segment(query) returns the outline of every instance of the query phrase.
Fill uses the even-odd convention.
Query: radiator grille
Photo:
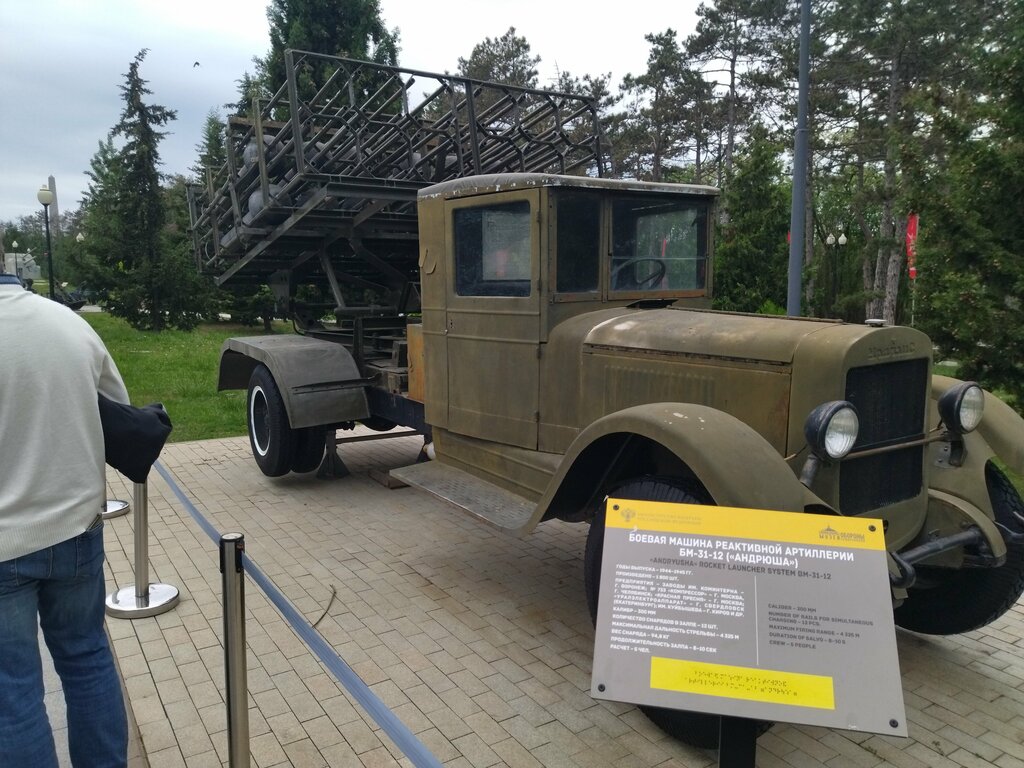
[[[884,446],[924,437],[928,363],[927,358],[850,369],[847,376],[846,397],[857,409],[860,421],[859,437],[853,451]],[[923,446],[914,446],[859,459],[852,457],[840,465],[840,510],[847,515],[853,515],[880,508],[916,496],[922,488]]]

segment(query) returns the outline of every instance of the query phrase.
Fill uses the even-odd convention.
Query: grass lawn
[[[226,323],[204,325],[192,332],[170,330],[159,332],[137,331],[123,321],[103,312],[81,314],[97,332],[113,357],[126,384],[133,404],[163,403],[171,418],[174,427],[169,439],[173,442],[241,435],[246,434],[245,402],[247,394],[242,390],[216,391],[220,347],[227,337],[262,334],[262,328]],[[291,333],[290,325],[277,322],[275,331]]]

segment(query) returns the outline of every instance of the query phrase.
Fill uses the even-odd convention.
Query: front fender
[[[583,497],[570,487],[581,483],[588,484],[591,492],[598,490],[597,485],[616,459],[595,446],[621,444],[627,438],[635,436],[659,444],[680,459],[701,482],[717,504],[721,506],[800,512],[811,506],[824,510],[828,506],[800,483],[787,463],[761,435],[733,416],[703,405],[680,403],[656,403],[631,407],[605,416],[588,426],[573,442],[539,503],[531,526],[546,516],[552,508],[571,508]],[[599,449],[603,455],[594,457]]]

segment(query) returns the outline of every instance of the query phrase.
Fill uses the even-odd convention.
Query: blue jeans
[[[0,765],[39,768],[56,768],[58,764],[51,730],[46,713],[38,634],[40,625],[61,682],[66,703],[70,757],[74,768],[110,768],[127,765],[127,725],[121,686],[104,628],[103,523],[81,535],[39,551],[0,563]]]

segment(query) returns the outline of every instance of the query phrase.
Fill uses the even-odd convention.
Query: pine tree
[[[756,104],[762,108],[761,121],[771,118],[769,110],[780,111],[778,107],[779,94],[784,93],[785,71],[777,65],[782,55],[778,49],[779,34],[789,24],[786,15],[790,8],[781,0],[717,0],[711,4],[701,4],[697,10],[698,21],[695,32],[684,42],[687,55],[700,62],[702,71],[715,80],[722,97],[715,112],[716,121],[715,128],[723,133],[721,180],[731,176],[735,144],[742,137]]]
[[[782,171],[779,159],[779,146],[769,139],[766,129],[758,124],[752,129],[746,151],[736,160],[732,182],[726,190],[724,203],[730,212],[727,222],[720,227],[716,243],[716,263],[714,275],[715,308],[751,312],[767,311],[774,312],[785,306],[787,293],[788,248],[786,237],[789,226],[789,188],[781,179]]]
[[[920,212],[918,324],[931,335],[942,356],[956,360],[960,378],[977,380],[1012,397],[1019,408],[1024,404],[1024,261],[1021,257],[1024,223],[1019,203],[1024,197],[1024,5],[1016,2],[996,18],[988,44],[975,49],[973,71],[982,75],[984,84],[967,98],[961,93],[936,93],[932,108],[936,139],[944,146],[938,162],[923,163],[914,184]]]
[[[211,109],[208,113],[204,122],[202,140],[195,148],[198,155],[196,163],[192,166],[191,170],[197,182],[205,184],[207,168],[215,172],[224,165],[226,161],[225,129],[226,124],[217,110]]]
[[[460,75],[474,79],[536,89],[538,85],[538,73],[537,66],[541,61],[540,56],[531,56],[531,46],[524,37],[517,35],[515,27],[511,27],[499,38],[492,39],[488,37],[482,42],[477,44],[468,58],[458,58],[458,71]]]
[[[231,115],[251,119],[254,114],[254,101],[258,99],[265,100],[269,95],[263,60],[255,57],[254,61],[258,73],[255,77],[248,72],[244,72],[242,78],[236,81],[238,100],[224,105]]]
[[[122,190],[122,178],[121,157],[110,135],[104,140],[99,142],[97,150],[90,161],[89,182],[82,203],[83,225],[87,232],[87,246],[73,251],[73,267],[80,277],[81,281],[93,288],[104,303],[109,299],[109,288],[116,284],[120,270],[116,260],[108,258],[99,258],[98,254],[113,254],[121,243],[118,212]]]
[[[935,161],[943,143],[934,144],[934,121],[925,105],[934,97],[946,102],[956,94],[975,94],[979,87],[971,60],[975,51],[984,47],[993,27],[993,14],[1003,0],[979,0],[967,14],[954,0],[899,0],[883,3],[872,0],[840,0],[825,7],[815,37],[830,44],[815,61],[815,90],[821,155],[835,166],[852,165],[855,188],[851,196],[851,219],[855,221],[866,244],[862,252],[862,279],[868,301],[865,310],[869,317],[881,317],[891,324],[898,320],[899,290],[905,273],[904,240],[907,214],[916,207],[911,180],[917,169]],[[941,118],[946,108],[938,108],[936,116]]]
[[[80,257],[87,272],[104,298],[110,314],[126,319],[133,327],[160,330],[166,327],[193,328],[202,314],[205,292],[199,289],[199,279],[187,249],[187,221],[183,226],[179,217],[168,221],[168,198],[161,184],[159,144],[165,132],[159,130],[176,118],[175,111],[145,101],[151,93],[139,71],[147,51],[142,49],[130,65],[121,89],[124,109],[107,142],[101,144],[91,164],[90,183],[84,206],[88,248]],[[118,137],[124,142],[119,150],[115,148]]]
[[[627,111],[612,138],[618,168],[622,174],[660,182],[669,168],[679,165],[688,154],[695,159],[698,174],[706,139],[705,120],[711,99],[710,86],[700,73],[691,67],[679,45],[675,30],[669,29],[664,32],[644,36],[651,45],[646,71],[639,75],[626,74],[621,87]]]
[[[291,49],[393,65],[397,64],[398,46],[398,31],[387,29],[380,14],[379,0],[272,0],[267,9],[271,46],[270,53],[261,61],[264,83],[269,93],[275,93],[285,82],[285,50]],[[327,62],[310,60],[302,70],[299,84],[300,100],[307,99],[327,82],[333,70]]]

